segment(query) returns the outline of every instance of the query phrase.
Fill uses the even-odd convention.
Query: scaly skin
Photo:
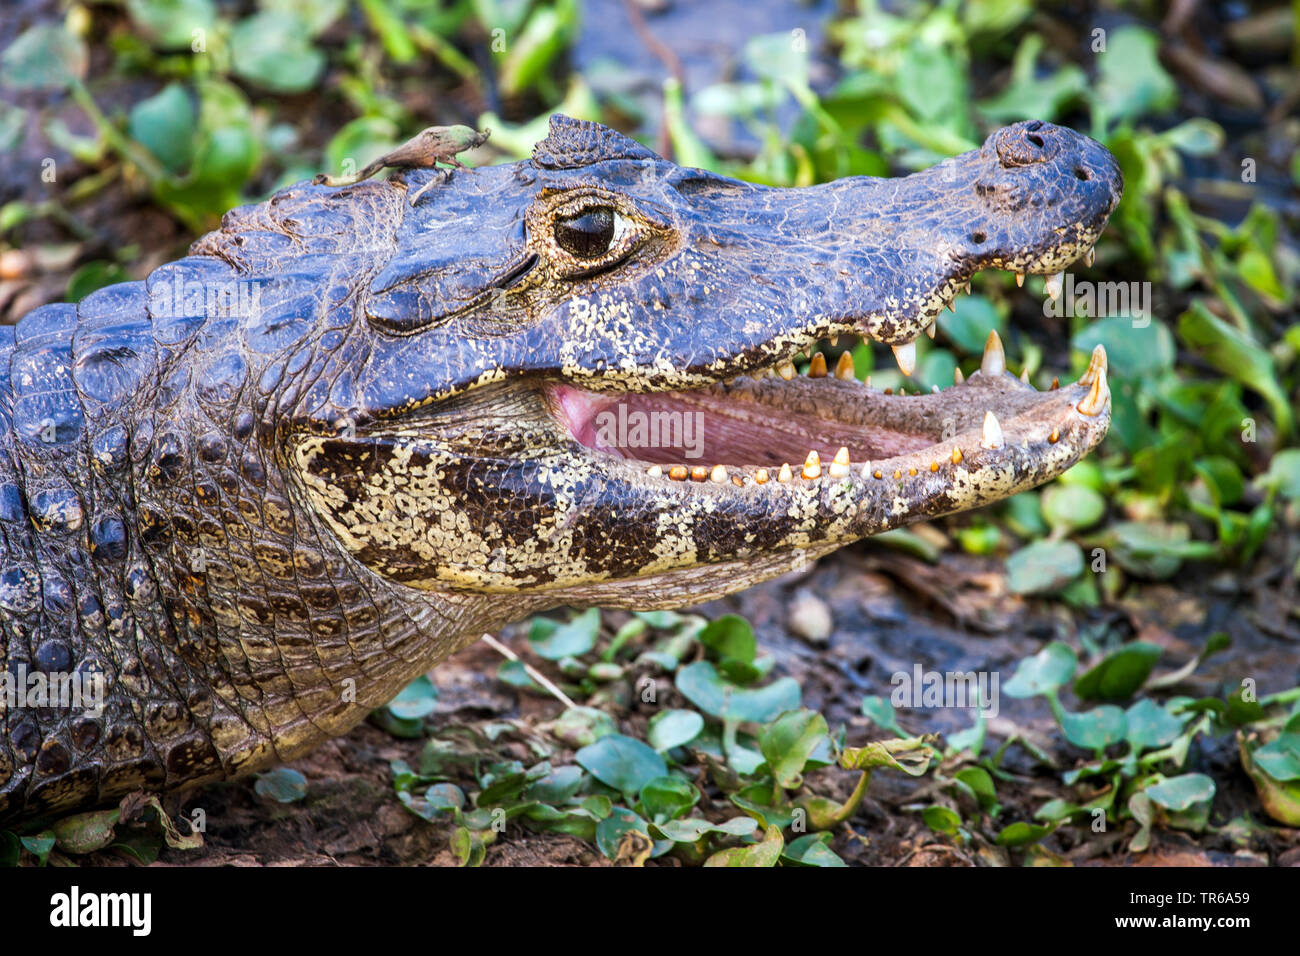
[[[1090,250],[1122,191],[1117,165],[1101,146],[1061,127],[1025,123],[996,132],[982,148],[901,180],[853,178],[806,189],[770,189],[671,164],[611,130],[557,116],[531,161],[451,174],[424,170],[341,188],[298,183],[257,206],[236,209],[184,259],[70,305],[41,307],[0,336],[0,664],[28,672],[102,674],[108,691],[102,716],[67,707],[7,707],[0,715],[0,818],[29,818],[255,771],[345,731],[438,661],[503,623],[558,604],[670,608],[738,590],[869,534],[995,501],[1056,476],[1101,440],[1110,418],[1103,355],[1080,383],[1041,393],[1008,375],[995,340],[969,382],[934,395],[882,395],[814,357],[810,376],[792,379],[791,359],[823,338],[854,332],[894,346],[906,366],[909,344],[979,268],[1054,274]],[[700,413],[700,458],[601,429],[620,404],[633,415]]]

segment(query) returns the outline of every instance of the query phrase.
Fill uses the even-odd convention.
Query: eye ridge
[[[554,236],[560,247],[575,257],[586,259],[598,259],[608,253],[615,237],[616,213],[611,205],[595,205],[586,207],[569,216],[557,218],[554,223]]]

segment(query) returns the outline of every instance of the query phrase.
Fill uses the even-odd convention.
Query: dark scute
[[[534,146],[532,162],[537,166],[554,169],[575,168],[606,160],[621,159],[643,160],[659,158],[655,153],[623,134],[597,123],[575,119],[561,114],[553,114],[550,119],[549,135]]]

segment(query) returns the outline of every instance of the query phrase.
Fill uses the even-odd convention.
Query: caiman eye
[[[608,252],[615,237],[617,215],[611,207],[605,206],[587,207],[575,216],[556,219],[554,230],[556,240],[563,249],[576,257],[587,259],[596,259]]]

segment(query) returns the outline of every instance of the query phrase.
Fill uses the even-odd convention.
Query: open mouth
[[[1045,392],[1008,372],[1002,343],[995,332],[989,336],[979,370],[963,381],[959,370],[953,387],[927,393],[876,389],[857,377],[848,351],[832,363],[812,345],[781,358],[756,373],[698,388],[662,392],[590,391],[566,384],[551,385],[547,393],[552,412],[578,444],[651,480],[725,484],[738,486],[848,478],[868,482],[938,473],[962,465],[973,455],[987,457],[1009,447],[1052,446],[1063,443],[1080,454],[1099,442],[1110,419],[1106,352],[1099,346],[1080,381],[1062,387],[1055,379]],[[914,346],[894,347],[902,371],[912,373]],[[1048,278],[1048,295],[1059,295],[1059,278]],[[797,374],[794,362],[807,357],[806,372]]]

